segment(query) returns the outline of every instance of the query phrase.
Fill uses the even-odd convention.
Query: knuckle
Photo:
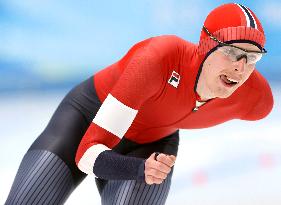
[[[147,169],[146,174],[146,175],[151,176],[152,174],[152,169]]]
[[[145,164],[145,168],[148,168],[150,165],[149,160],[146,160]]]
[[[161,179],[165,179],[167,176],[167,174],[165,173],[161,173],[161,177],[160,175]]]
[[[151,176],[147,176],[145,180],[147,184],[151,185],[152,183],[153,185],[153,178]]]
[[[147,181],[145,182],[149,185],[153,184],[153,182],[151,181]]]
[[[165,156],[161,153],[160,153],[157,158],[158,159],[159,159],[163,160],[163,156]]]
[[[150,172],[152,172],[153,176],[157,176],[158,175],[158,171],[154,169]]]
[[[169,167],[167,171],[168,171],[169,174],[171,172],[171,168]]]
[[[159,184],[160,184],[164,181],[160,179],[159,179],[154,183]]]
[[[157,168],[163,169],[164,165],[162,162],[158,162],[157,166],[159,167]]]
[[[160,170],[166,173],[169,169],[169,167],[163,164],[161,164],[159,168],[162,169]]]
[[[164,179],[162,178],[166,175],[162,172],[159,172],[158,174],[158,178]]]

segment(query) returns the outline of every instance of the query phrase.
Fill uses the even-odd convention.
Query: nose
[[[245,68],[246,62],[247,64],[247,60],[246,56],[241,58],[235,62],[234,63],[235,71],[241,73],[243,73]]]

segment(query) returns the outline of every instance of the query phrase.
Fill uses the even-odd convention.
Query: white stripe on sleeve
[[[90,175],[90,174],[94,175],[93,171],[93,167],[96,159],[100,153],[106,150],[110,150],[108,147],[102,144],[96,144],[87,149],[87,150],[84,154],[80,160],[78,164],[78,168],[83,172]]]
[[[133,109],[124,104],[118,100],[110,94],[109,94],[101,106],[94,119],[93,120],[94,123],[115,135],[121,139],[127,131],[131,125],[134,119],[137,114],[138,110]]]

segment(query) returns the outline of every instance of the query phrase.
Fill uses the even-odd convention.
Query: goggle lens
[[[260,53],[246,52],[240,49],[234,47],[228,46],[221,46],[223,47],[219,47],[218,50],[228,57],[229,57],[230,60],[234,62],[237,61],[239,61],[241,58],[246,57],[247,64],[249,65],[257,63],[262,57],[262,53]]]

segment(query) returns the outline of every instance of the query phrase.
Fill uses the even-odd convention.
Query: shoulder
[[[155,36],[151,37],[151,41],[152,39],[153,41],[158,43],[170,45],[174,45],[174,46],[178,44],[183,43],[186,41],[180,37],[176,35],[158,35],[160,36]]]
[[[162,36],[158,36],[152,37],[149,45],[153,48],[157,50],[158,52],[161,49],[162,52],[172,50],[180,50],[187,42],[187,41],[183,39],[178,36],[174,35],[160,35]]]
[[[127,54],[134,54],[138,53],[143,54],[149,53],[147,54],[155,54],[160,55],[164,53],[170,53],[175,51],[179,48],[182,43],[183,45],[185,41],[179,37],[175,35],[162,35],[160,36],[155,36],[148,38],[142,40],[136,43],[128,50]]]
[[[160,35],[144,39],[143,40],[136,43],[130,48],[127,54],[130,54],[126,56],[131,56],[136,54],[149,56],[159,60],[168,57],[172,56],[176,58],[180,56],[182,53],[186,51],[186,48],[193,48],[194,44],[191,43],[178,36],[174,35]]]

